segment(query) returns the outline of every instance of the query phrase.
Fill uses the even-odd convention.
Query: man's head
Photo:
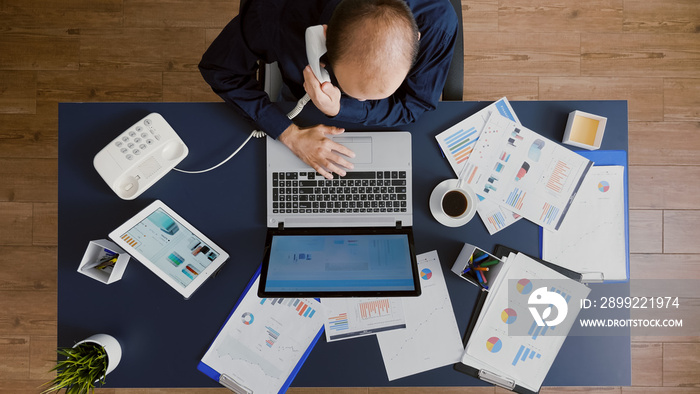
[[[418,42],[420,35],[411,11],[403,0],[344,0],[336,8],[328,24],[326,35],[326,41],[328,49],[327,56],[341,90],[359,100],[375,100],[389,97],[401,86],[418,54]]]

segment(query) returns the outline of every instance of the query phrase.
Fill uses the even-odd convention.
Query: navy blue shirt
[[[272,137],[278,138],[292,123],[283,111],[274,104],[263,90],[256,78],[257,59],[269,63],[277,61],[284,82],[298,99],[305,94],[303,87],[303,70],[307,65],[304,35],[306,27],[328,23],[333,11],[340,0],[250,0],[247,7],[224,28],[202,57],[199,68],[204,78],[224,100],[238,108],[262,130]],[[393,95],[385,99],[360,101],[342,93],[340,104],[340,112],[333,118],[341,121],[376,126],[395,126],[414,122],[423,112],[435,109],[439,100],[452,57],[458,26],[458,20],[449,0],[407,0],[421,34],[418,56],[405,81]]]

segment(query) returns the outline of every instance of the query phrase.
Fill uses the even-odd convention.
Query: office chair
[[[453,7],[458,18],[458,31],[454,49],[453,57],[448,72],[445,85],[443,89],[442,98],[443,101],[463,101],[464,73],[464,57],[463,34],[463,24],[461,0],[450,0]],[[259,62],[259,71],[258,80],[262,82],[265,92],[267,92],[272,101],[277,101],[282,85],[282,80],[280,72],[276,62],[262,64]],[[238,12],[242,12],[244,6],[251,0],[241,0]]]

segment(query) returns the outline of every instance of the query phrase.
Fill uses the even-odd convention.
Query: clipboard
[[[628,173],[627,152],[623,150],[597,150],[593,151],[574,151],[594,162],[594,166],[621,166],[624,168],[623,175],[623,180],[624,188],[623,193],[624,197],[624,239],[625,243],[626,273],[626,279],[616,280],[605,280],[604,273],[598,273],[582,274],[582,281],[589,283],[621,283],[629,281],[630,275],[630,259],[629,236],[629,188]],[[540,256],[543,256],[543,228],[540,227]]]
[[[536,394],[540,391],[535,392],[517,384],[514,380],[500,375],[495,372],[477,368],[460,362],[453,365],[454,370],[463,373],[499,387],[521,394]],[[482,288],[478,296],[463,338],[463,345],[466,347],[468,341],[471,336],[488,295],[488,291]],[[563,275],[578,282],[582,282],[582,275],[579,273],[532,256],[526,255],[534,260]],[[504,258],[511,253],[518,253],[518,251],[509,247],[498,244],[494,250],[493,255],[500,258]]]
[[[246,387],[224,373],[219,372],[214,368],[208,365],[204,361],[200,361],[197,367],[197,369],[214,380],[218,382],[223,386],[238,394],[252,394],[254,391]],[[324,327],[322,323],[320,329],[315,335],[309,346],[302,355],[292,371],[278,392],[283,393],[287,390],[313,348],[323,333]],[[260,266],[246,286],[244,290],[219,330],[216,337],[218,337],[233,315],[260,275],[261,271],[261,266]],[[205,353],[209,352],[215,340],[212,343]],[[253,292],[257,292],[257,288]]]

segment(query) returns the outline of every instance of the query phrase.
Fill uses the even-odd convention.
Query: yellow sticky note
[[[571,132],[569,138],[574,141],[592,146],[595,145],[596,135],[600,123],[598,120],[579,115],[576,115],[571,128]]]

